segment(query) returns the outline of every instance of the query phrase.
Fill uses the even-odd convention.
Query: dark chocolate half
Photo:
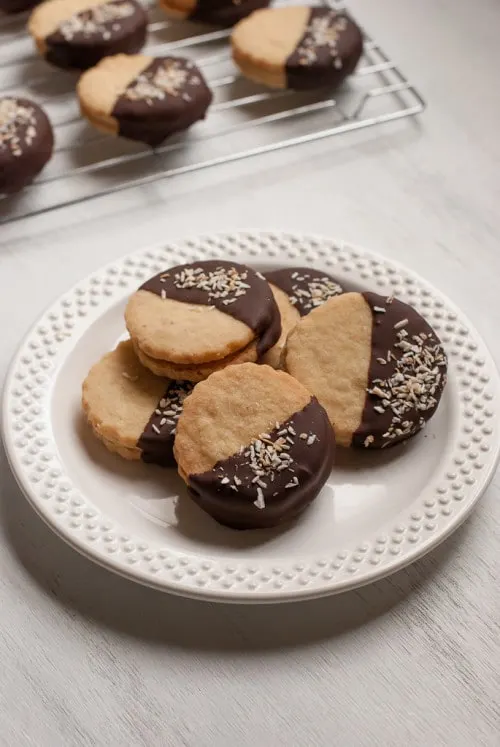
[[[337,87],[349,75],[354,71],[363,51],[363,37],[360,29],[346,14],[325,8],[311,8],[306,29],[296,48],[286,61],[285,68],[288,88],[304,90],[326,86]]]
[[[256,10],[264,8],[269,6],[271,0],[197,0],[195,7],[189,16],[190,19],[216,25],[228,27],[232,26]]]
[[[332,297],[342,294],[344,290],[334,278],[326,274],[310,268],[295,267],[266,272],[265,276],[268,281],[282,290],[288,295],[291,303],[297,310],[301,316],[305,316],[316,307],[320,306]]]
[[[147,15],[143,7],[135,0],[113,0],[74,14],[59,24],[59,28],[45,39],[46,48],[46,60],[59,67],[84,70],[94,66],[104,57],[122,53],[138,53],[144,45],[147,33]]]
[[[212,94],[198,68],[191,62],[183,58],[169,57],[158,57],[136,78],[118,98],[111,114],[118,122],[120,135],[135,140],[143,141],[153,147],[160,145],[169,135],[186,129],[198,120],[203,119],[212,100]]]
[[[44,111],[37,104],[27,99],[10,97],[0,98],[0,194],[14,193],[20,190],[32,181],[50,159],[53,151],[54,139],[51,125]]]
[[[182,412],[184,399],[191,393],[194,385],[187,381],[170,381],[163,396],[160,400],[138,441],[137,446],[142,450],[141,458],[144,462],[157,464],[164,467],[170,467],[176,464],[173,451],[177,422]]]
[[[209,260],[180,265],[158,274],[143,284],[140,289],[154,293],[163,298],[167,298],[186,303],[212,306],[242,322],[254,331],[257,341],[257,351],[259,357],[276,343],[281,333],[281,320],[279,311],[268,283],[263,276],[246,266],[237,263],[220,260]]]
[[[304,510],[316,497],[329,476],[334,460],[335,438],[326,413],[314,396],[306,407],[292,416],[267,434],[263,434],[248,446],[243,446],[239,453],[217,463],[211,470],[201,474],[187,476],[189,488],[194,501],[220,523],[235,529],[252,529],[273,527],[292,519]]]
[[[447,357],[435,332],[415,309],[398,300],[367,292],[362,294],[372,311],[373,318],[371,356],[369,368],[367,393],[361,424],[353,436],[352,445],[367,448],[382,448],[396,444],[416,434],[432,416],[437,409],[447,378]]]

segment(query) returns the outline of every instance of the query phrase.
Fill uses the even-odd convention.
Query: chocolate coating
[[[10,97],[0,98],[0,194],[16,193],[32,181],[50,159],[53,151],[54,139],[51,125],[44,111],[37,104],[27,99]]]
[[[58,29],[44,40],[47,48],[45,56],[47,61],[59,67],[85,70],[97,64],[102,58],[120,53],[132,54],[140,51],[144,45],[147,33],[147,15],[143,7],[135,0],[115,0],[75,14],[59,25]]]
[[[219,310],[241,321],[254,331],[257,341],[257,350],[259,357],[275,344],[281,333],[281,320],[279,311],[268,283],[263,277],[250,268],[237,263],[220,260],[210,260],[176,266],[165,272],[160,273],[144,283],[139,289],[149,291],[163,297],[186,303],[214,306]],[[186,288],[186,282],[180,279],[184,272],[204,273],[203,277],[218,270],[229,271],[235,270],[241,276],[245,276],[243,281],[247,288],[238,287],[224,295],[214,296],[209,291],[195,286]],[[180,283],[185,287],[179,287]]]
[[[182,381],[170,381],[163,396],[160,400],[138,441],[137,446],[142,450],[141,458],[144,462],[157,464],[164,467],[173,467],[176,463],[173,451],[177,422],[182,412],[184,399],[191,393],[193,386],[192,382]]]
[[[221,524],[236,529],[270,528],[292,519],[304,510],[318,494],[329,476],[334,461],[335,438],[326,413],[314,396],[305,407],[269,433],[269,441],[274,442],[284,438],[289,448],[286,452],[291,460],[288,467],[280,470],[274,469],[260,478],[265,487],[259,487],[255,481],[255,473],[247,457],[249,447],[244,447],[239,453],[217,463],[211,470],[201,474],[187,476],[190,492],[195,502]],[[263,506],[257,506],[259,489],[262,493]]]
[[[152,147],[158,146],[170,135],[186,129],[198,120],[203,119],[212,100],[212,94],[198,68],[191,62],[182,58],[170,57],[158,57],[134,80],[117,100],[111,115],[117,119],[119,127],[119,134],[125,137],[147,143]]]
[[[190,19],[226,27],[232,26],[256,10],[270,6],[270,0],[228,0],[197,0],[196,6],[189,17]]]
[[[38,5],[41,0],[0,0],[0,11],[10,14],[19,13],[30,9]]]
[[[373,319],[371,356],[369,368],[367,393],[361,424],[353,436],[352,445],[367,448],[382,448],[394,445],[416,434],[436,411],[446,382],[447,359],[439,339],[431,327],[415,309],[396,299],[392,300],[374,293],[367,292],[362,294],[372,311]],[[387,400],[380,396],[380,392],[388,393]],[[374,408],[382,408],[382,412]]]
[[[310,311],[319,306],[331,298],[344,292],[344,290],[333,277],[313,269],[302,267],[293,267],[267,272],[265,276],[268,281],[282,290],[288,295],[291,303],[297,310],[301,316],[307,315]]]
[[[305,32],[293,53],[287,58],[285,67],[288,87],[297,90],[304,90],[326,86],[333,87],[339,86],[345,78],[354,71],[363,51],[363,38],[359,27],[344,13],[338,13],[328,8],[311,8],[309,19]]]

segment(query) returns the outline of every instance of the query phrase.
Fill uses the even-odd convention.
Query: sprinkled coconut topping
[[[102,4],[73,15],[59,25],[59,30],[66,41],[70,41],[77,35],[82,35],[85,37],[90,37],[94,35],[99,35],[106,40],[111,38],[111,32],[120,30],[121,26],[115,22],[129,17],[133,15],[135,11],[134,5],[129,2],[118,1]],[[107,28],[107,24],[112,24],[111,29]]]
[[[167,427],[170,434],[174,435],[176,431],[177,422],[182,412],[184,400],[191,392],[194,385],[188,381],[176,381],[170,386],[166,394],[160,401],[154,413],[154,419],[151,423],[151,428],[156,434],[160,435],[163,428]]]
[[[423,427],[425,420],[422,414],[415,422],[414,414],[410,421],[406,416],[410,413],[424,413],[437,407],[438,398],[446,380],[446,371],[447,359],[442,347],[433,335],[424,333],[409,336],[405,328],[409,322],[405,318],[394,325],[397,340],[393,346],[393,351],[388,351],[387,359],[376,358],[379,363],[384,364],[396,361],[392,368],[392,374],[385,379],[375,378],[367,392],[380,400],[374,407],[374,411],[382,415],[388,412],[391,414],[391,422],[383,437],[386,441],[385,446],[393,440],[411,435]],[[365,447],[374,441],[369,435],[365,441]]]
[[[320,441],[315,433],[297,433],[291,424],[277,424],[275,429],[269,433],[262,433],[247,446],[242,446],[238,454],[244,457],[245,461],[240,472],[240,476],[235,474],[231,480],[224,468],[223,462],[216,467],[221,485],[228,485],[237,492],[241,485],[245,488],[252,487],[255,491],[255,498],[254,505],[261,510],[265,508],[264,490],[274,482],[277,473],[286,471],[290,476],[285,485],[285,489],[291,489],[299,485],[298,477],[294,473],[294,461],[289,451],[299,437],[309,447]]]
[[[343,288],[337,283],[326,276],[316,276],[294,272],[290,277],[296,281],[292,287],[292,292],[289,296],[292,304],[299,307],[305,313],[321,305],[331,298],[335,296],[343,293]]]
[[[333,62],[334,67],[339,70],[343,67],[341,58],[339,55],[337,46],[340,35],[347,29],[347,20],[345,16],[339,16],[336,12],[332,11],[327,14],[319,17],[312,15],[303,37],[301,45],[297,50],[300,64],[306,66],[314,64],[317,59],[317,51],[318,47],[327,47]]]
[[[126,90],[123,95],[130,100],[144,100],[149,106],[153,105],[154,100],[163,100],[167,94],[176,97],[180,96],[184,93],[183,89],[187,86],[196,86],[201,84],[200,76],[192,74],[192,65],[184,65],[179,60],[167,59],[157,69],[150,71],[144,70]]]
[[[214,270],[206,271],[202,267],[192,268],[186,268],[174,275],[174,285],[180,289],[195,289],[207,292],[209,300],[214,299],[225,299],[221,302],[225,304],[233,303],[239,297],[245,295],[251,286],[246,281],[248,277],[248,271],[239,272],[235,267],[228,268],[221,266]],[[168,277],[167,273],[164,277]]]
[[[0,100],[0,149],[9,149],[14,156],[21,156],[23,151],[23,146],[31,146],[37,133],[35,108],[22,104],[17,100],[13,98],[5,98]]]

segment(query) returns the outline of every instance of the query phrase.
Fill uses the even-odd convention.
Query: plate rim
[[[96,269],[48,305],[25,334],[12,359],[4,383],[2,401],[2,437],[9,466],[20,489],[36,512],[57,535],[84,556],[102,567],[128,579],[165,592],[208,601],[242,603],[277,603],[311,599],[338,593],[368,584],[392,574],[421,558],[448,538],[469,516],[494,475],[500,458],[500,439],[494,437],[499,431],[500,416],[493,409],[490,422],[493,426],[489,439],[493,444],[478,480],[468,488],[469,496],[447,520],[441,530],[429,531],[424,540],[405,548],[403,555],[398,553],[382,566],[366,563],[361,574],[356,564],[352,573],[336,579],[334,573],[320,585],[297,585],[292,588],[269,588],[260,592],[258,586],[234,589],[232,583],[226,588],[219,584],[215,590],[209,582],[195,586],[196,579],[190,578],[191,584],[181,583],[185,575],[176,583],[144,571],[143,565],[127,565],[120,552],[112,555],[95,551],[96,546],[83,541],[82,533],[58,521],[44,508],[48,505],[39,498],[28,479],[26,466],[22,464],[15,443],[16,435],[11,428],[11,398],[24,351],[44,321],[48,324],[51,313],[77,294],[79,288],[92,285],[95,278],[112,273],[119,275],[117,266],[122,268],[150,257],[155,264],[159,261],[158,251],[182,254],[207,253],[203,246],[218,246],[233,242],[245,248],[245,259],[239,257],[240,249],[231,255],[235,261],[278,263],[278,259],[269,254],[259,257],[259,251],[251,259],[247,244],[273,242],[295,247],[309,244],[315,248],[324,247],[324,251],[308,262],[307,251],[279,257],[284,266],[318,263],[323,267],[329,263],[325,256],[331,253],[329,270],[333,275],[340,259],[335,253],[347,252],[358,265],[352,279],[362,284],[365,280],[360,266],[370,264],[386,268],[386,273],[426,290],[421,295],[430,296],[455,317],[458,323],[465,324],[466,335],[482,352],[484,369],[490,373],[492,381],[486,381],[494,390],[487,401],[498,402],[500,395],[500,377],[493,357],[485,341],[458,306],[432,284],[402,263],[350,242],[309,233],[251,230],[188,237],[170,243],[160,242],[137,249]],[[112,291],[107,294],[108,302],[97,302],[89,320],[82,321],[80,332],[73,337],[75,341],[108,309],[127,296],[134,276],[123,284],[117,295]],[[71,337],[73,333],[62,330],[59,343],[64,349],[53,357],[65,359],[64,337]],[[297,581],[304,569],[297,569],[293,581]],[[50,372],[44,380],[49,391],[51,378]],[[190,556],[174,550],[173,554],[184,558]],[[323,573],[320,565],[312,580]],[[222,559],[213,559],[213,564],[229,562]],[[54,378],[59,367],[50,368]],[[341,568],[351,552],[341,559]],[[50,403],[50,395],[47,391],[44,400]],[[249,565],[258,565],[260,560],[254,559]],[[284,565],[280,560],[275,560],[275,566]],[[225,256],[219,249],[216,256]],[[398,521],[395,517],[386,524]],[[141,279],[151,273],[141,274]],[[196,564],[202,562],[196,556]]]

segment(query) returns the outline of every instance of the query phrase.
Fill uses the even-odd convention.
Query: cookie
[[[204,118],[212,99],[212,94],[198,68],[186,59],[174,57],[152,57],[144,55],[117,55],[105,59],[82,75],[77,88],[82,114],[99,130],[146,143],[153,147],[159,146],[169,135],[187,129],[196,121]]]
[[[119,343],[116,349],[102,358],[89,372],[82,386],[82,405],[88,421],[94,433],[110,451],[117,453],[125,459],[142,461],[167,466],[174,466],[173,448],[177,424],[185,398],[192,392],[192,385],[188,382],[166,380],[155,376],[141,365],[135,355],[131,341]]]
[[[265,366],[249,363],[226,368],[198,385],[186,401],[178,424],[174,451],[180,474],[187,484],[195,502],[221,524],[237,529],[251,529],[273,527],[297,516],[313,501],[326,481],[333,463],[335,439],[326,413],[316,399],[297,381],[287,374]]]
[[[147,15],[142,6],[135,0],[47,0],[32,12],[27,26],[41,55],[49,62],[59,67],[84,70],[94,66],[104,57],[121,53],[135,53],[141,50],[146,40],[147,28]]]
[[[335,87],[354,71],[363,51],[363,38],[360,29],[345,13],[322,7],[293,6],[260,10],[238,23],[232,34],[232,50],[234,60],[245,77],[273,88],[307,90],[326,86]]]
[[[247,361],[255,361],[277,342],[281,332],[280,316],[269,285],[262,275],[243,265],[221,260],[212,260],[177,266],[160,273],[144,283],[130,298],[125,311],[125,319],[127,328],[142,362],[154,371],[181,371],[186,379],[197,381],[226,366]]]
[[[271,0],[158,0],[160,7],[170,16],[182,20],[186,19],[228,27],[232,26],[256,10],[267,7]]]
[[[225,357],[219,360],[206,363],[201,363],[190,365],[183,365],[161,360],[147,355],[136,345],[134,345],[135,352],[141,363],[155,374],[163,377],[188,380],[192,382],[199,382],[207,378],[213,373],[224,368],[229,365],[234,365],[257,360],[256,342],[252,342],[240,351],[234,354]],[[265,356],[261,359],[264,361]]]
[[[282,326],[282,333],[277,343],[264,357],[262,362],[266,363],[276,368],[281,367],[281,356],[288,335],[300,318],[330,298],[344,292],[342,287],[330,276],[309,268],[293,267],[268,272],[264,274],[270,285],[280,311]]]
[[[19,191],[33,180],[51,158],[54,144],[54,139],[52,127],[44,111],[35,103],[27,99],[15,97],[0,98],[0,194],[13,193]]]
[[[285,293],[290,303],[297,311],[300,316],[304,316],[333,297],[343,293],[344,289],[333,277],[325,273],[310,268],[300,267],[292,267],[266,272],[265,276],[272,287],[276,287]]]
[[[347,293],[332,299],[303,318],[289,335],[284,353],[284,367],[315,394],[328,413],[339,445],[369,448],[383,448],[403,441],[418,433],[436,411],[446,382],[447,360],[440,341],[431,327],[413,308],[398,300],[368,292],[364,293]]]
[[[276,344],[265,353],[262,357],[261,362],[276,368],[280,368],[282,352],[286,342],[289,333],[294,328],[300,317],[296,308],[292,305],[288,296],[284,291],[271,283],[269,283],[280,314],[281,324],[281,334]]]

